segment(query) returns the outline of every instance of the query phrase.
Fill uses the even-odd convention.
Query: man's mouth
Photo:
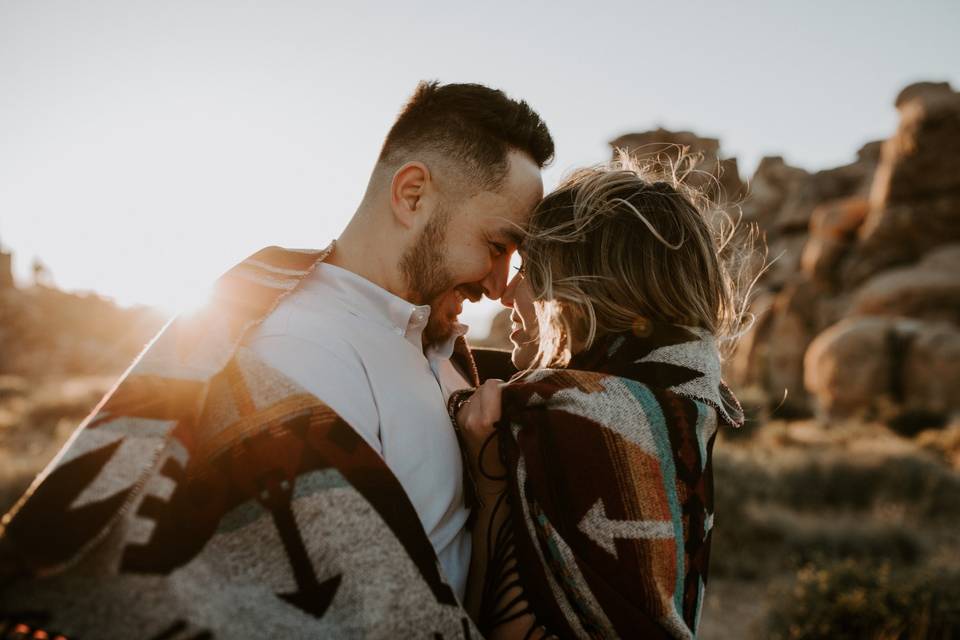
[[[474,303],[479,302],[483,297],[483,292],[482,288],[477,286],[461,285],[455,289],[462,297],[469,300]]]

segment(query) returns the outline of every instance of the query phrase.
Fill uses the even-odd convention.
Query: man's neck
[[[379,246],[376,230],[363,228],[367,225],[359,224],[356,214],[351,222],[336,241],[331,255],[327,257],[326,262],[354,273],[395,295],[406,299],[406,292],[397,286],[396,264],[390,264],[391,256]]]

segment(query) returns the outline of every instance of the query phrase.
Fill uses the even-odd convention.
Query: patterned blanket
[[[242,339],[327,253],[267,248],[232,269],[218,281],[212,303],[198,313],[177,318],[161,332],[83,424],[2,523],[0,531],[0,637],[134,638],[173,639],[278,637],[295,638],[457,638],[478,636],[442,574],[433,549],[399,482],[376,453],[328,407],[242,347]]]
[[[719,422],[739,428],[743,419],[739,404],[720,379],[720,361],[714,338],[702,330],[638,321],[633,332],[608,336],[574,358],[567,369],[537,370],[503,389],[503,419],[498,425],[500,455],[507,473],[505,498],[510,514],[502,526],[489,532],[490,559],[480,617],[482,632],[525,614],[533,614],[537,625],[562,638],[690,638],[695,636],[706,584],[713,519],[712,450]]]

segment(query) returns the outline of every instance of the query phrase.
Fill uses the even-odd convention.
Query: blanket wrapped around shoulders
[[[0,530],[0,637],[133,638],[173,639],[280,637],[394,638],[403,637],[458,638],[478,635],[441,572],[436,555],[405,492],[379,455],[329,407],[242,347],[242,338],[329,253],[271,248],[262,250],[220,278],[210,304],[198,313],[177,318],[163,329],[3,520]]]
[[[719,422],[739,428],[743,419],[739,404],[720,379],[720,359],[714,338],[698,329],[639,321],[633,331],[604,337],[585,352],[575,356],[567,368],[532,371],[503,389],[503,418],[498,425],[500,455],[507,471],[505,498],[511,513],[502,527],[492,533],[491,554],[480,617],[482,632],[521,613],[533,613],[537,625],[562,638],[692,638],[696,632],[706,584],[713,519],[712,450]],[[511,585],[518,585],[526,602],[509,595]]]

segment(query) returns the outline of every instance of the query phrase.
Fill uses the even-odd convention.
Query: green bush
[[[894,572],[888,564],[875,564],[849,559],[835,563],[809,564],[800,569],[791,585],[773,593],[773,603],[767,615],[765,637],[784,640],[818,639],[845,640],[875,639],[880,640],[944,639],[960,637],[960,573]]]

